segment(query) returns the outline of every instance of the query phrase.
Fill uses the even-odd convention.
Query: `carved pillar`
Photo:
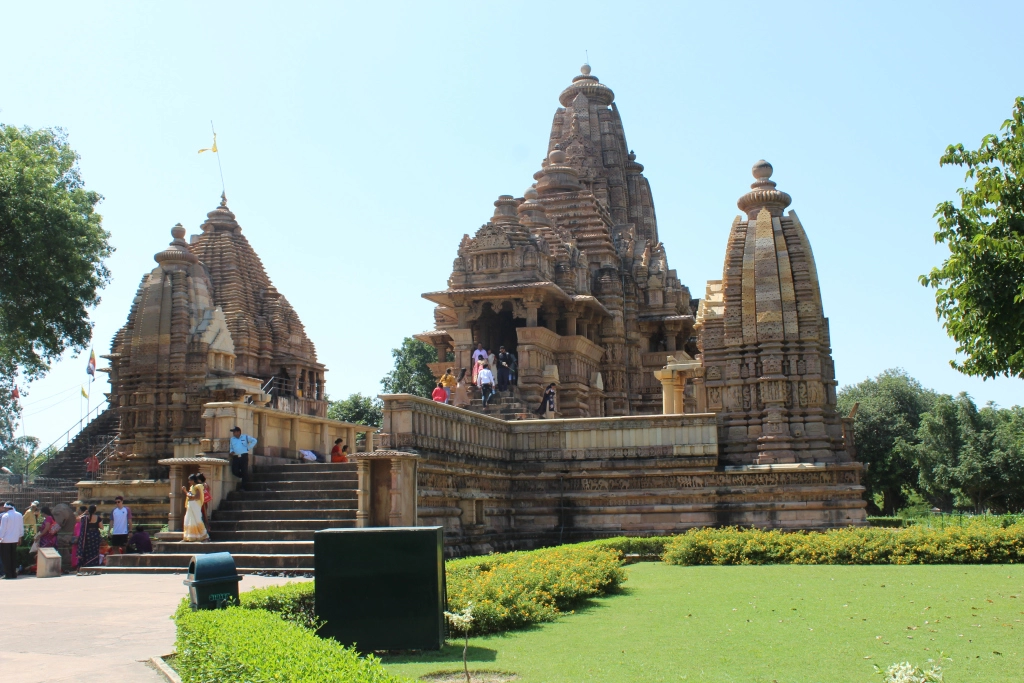
[[[356,452],[356,429],[353,427],[348,427],[346,437],[346,442],[349,448],[349,453],[350,455]]]
[[[299,421],[296,417],[289,420],[290,424],[290,432],[288,449],[290,458],[296,456],[298,449],[298,443]]]
[[[391,484],[390,499],[391,507],[389,515],[389,526],[394,527],[398,527],[403,526],[402,503],[403,484],[402,461],[397,458],[393,458],[390,463],[391,479]]]
[[[183,471],[181,466],[173,465],[169,467],[170,488],[169,495],[168,532],[183,532],[183,525],[184,495],[181,491],[183,476]]]
[[[370,490],[371,486],[370,477],[370,460],[360,459],[356,461],[358,482],[357,499],[356,526],[360,528],[364,528],[370,526],[369,522],[370,516]]]
[[[375,447],[374,444],[374,431],[366,431],[365,434],[365,452],[369,453],[373,451]]]
[[[576,311],[568,311],[565,313],[566,327],[566,336],[575,336],[577,333],[577,319],[579,315]]]
[[[538,327],[538,310],[541,306],[540,302],[526,301],[524,304],[526,308],[526,327]]]
[[[673,414],[685,414],[685,392],[686,378],[680,373],[674,373],[676,376],[673,385]]]

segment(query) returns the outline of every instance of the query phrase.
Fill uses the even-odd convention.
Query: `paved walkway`
[[[173,650],[175,631],[169,616],[186,593],[183,574],[153,575],[107,574],[40,579],[23,577],[15,581],[0,581],[0,679],[5,683],[96,683],[101,680],[131,683],[156,683],[166,680],[143,662],[153,656],[167,654]],[[241,590],[286,583],[289,579],[245,576],[240,586]]]

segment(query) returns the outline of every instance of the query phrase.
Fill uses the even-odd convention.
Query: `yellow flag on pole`
[[[211,148],[204,148],[199,150],[198,153],[202,153],[208,151],[215,153],[219,152],[218,151],[216,137],[216,132],[213,135],[213,143]]]
[[[89,398],[89,396],[84,387],[82,387],[81,390],[82,397]]]

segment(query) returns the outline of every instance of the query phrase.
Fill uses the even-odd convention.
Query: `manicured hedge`
[[[868,516],[866,520],[870,526],[874,527],[893,528],[899,528],[911,526],[915,523],[915,520],[891,516]]]
[[[449,611],[460,611],[472,602],[474,621],[472,633],[479,634],[509,630],[552,619],[588,598],[604,594],[616,588],[626,577],[618,551],[589,544],[580,544],[530,551],[498,554],[454,560],[445,563]]]
[[[232,607],[222,610],[191,611],[186,603],[174,615],[177,627],[175,667],[184,683],[244,682],[249,683],[321,683],[325,681],[343,681],[347,683],[401,683],[407,680],[388,673],[374,656],[360,657],[354,650],[343,647],[333,640],[319,638],[310,630],[264,610]]]
[[[1003,527],[982,523],[940,529],[915,526],[900,529],[851,527],[823,532],[786,532],[751,529],[719,528],[694,529],[673,538],[666,547],[663,559],[670,564],[685,565],[793,564],[973,564],[1024,562],[1024,524],[1018,523]]]
[[[260,609],[276,613],[282,618],[310,628],[316,628],[314,582],[308,581],[254,589],[239,594],[240,604],[244,609]]]
[[[622,536],[588,542],[579,545],[592,545],[617,551],[624,557],[633,556],[642,561],[651,561],[660,560],[664,552],[666,545],[673,537],[669,536],[635,537],[627,537]]]

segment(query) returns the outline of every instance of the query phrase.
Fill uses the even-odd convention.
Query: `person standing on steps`
[[[454,395],[453,405],[460,407],[466,407],[470,405],[470,400],[468,390],[468,385],[469,381],[466,376],[467,372],[466,368],[461,368],[458,378]]]
[[[472,380],[474,384],[478,383],[478,374],[483,362],[485,362],[487,357],[487,353],[482,344],[478,342],[477,346],[472,355],[472,359],[473,363],[472,368]]]
[[[100,469],[100,463],[97,454],[93,454],[84,459],[86,466],[87,479],[94,480],[98,474]]]
[[[229,443],[229,451],[231,459],[231,468],[234,475],[242,479],[242,490],[248,489],[249,465],[249,455],[251,451],[257,443],[256,439],[248,435],[243,435],[241,428],[236,425],[232,430],[232,436]]]
[[[446,392],[447,397],[446,402],[451,402],[452,395],[457,385],[457,380],[453,373],[453,368],[447,368],[446,372],[439,380]]]
[[[131,509],[124,505],[124,498],[120,495],[115,498],[115,507],[110,511],[111,531],[111,545],[122,549],[126,547],[131,528],[132,518]]]
[[[499,392],[508,391],[511,374],[511,370],[514,362],[511,354],[507,352],[504,346],[500,346],[497,358],[497,389]]]
[[[494,377],[487,363],[485,362],[478,374],[478,384],[481,390],[483,401],[483,408],[487,407],[491,398],[494,385]]]
[[[535,412],[539,417],[544,418],[548,417],[555,412],[555,384],[551,382],[546,389],[539,405]]]

